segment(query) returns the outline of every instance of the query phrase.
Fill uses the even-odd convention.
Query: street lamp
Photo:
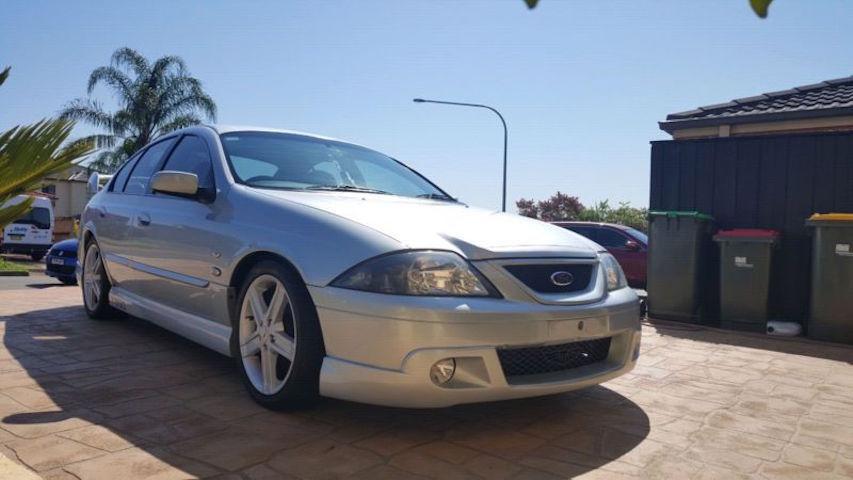
[[[504,132],[503,167],[502,200],[502,211],[506,213],[506,196],[507,174],[507,149],[508,135],[507,126],[504,118],[498,110],[487,105],[447,101],[431,100],[419,98],[412,99],[416,103],[431,103],[449,105],[471,107],[482,108],[487,109],[495,113],[499,118],[503,126]]]

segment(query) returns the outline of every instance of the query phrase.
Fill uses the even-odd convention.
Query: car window
[[[191,173],[197,175],[198,179],[198,184],[200,188],[213,188],[213,178],[212,165],[208,149],[203,139],[193,135],[187,135],[182,138],[169,157],[163,169]]]
[[[628,228],[626,231],[629,235],[640,241],[643,245],[648,245],[648,236],[644,233],[640,231],[633,228]]]
[[[417,177],[402,178],[394,171],[390,170],[387,165],[377,163],[370,161],[366,161],[355,159],[353,163],[362,176],[365,185],[369,185],[373,188],[385,191],[393,191],[399,195],[415,197],[423,193],[423,189],[419,181],[414,181]],[[395,171],[398,166],[394,165]]]
[[[566,228],[587,238],[594,240],[595,233],[595,229],[591,227],[585,226],[569,226],[564,228]]]
[[[617,248],[624,247],[626,243],[629,239],[625,234],[609,228],[603,228],[598,231],[596,240],[599,245],[608,248]]]
[[[135,164],[124,188],[124,193],[131,194],[143,194],[147,192],[148,182],[152,174],[157,168],[162,158],[174,142],[174,137],[155,144],[148,148]]]
[[[13,221],[12,223],[19,224],[25,224],[32,225],[39,229],[50,229],[50,213],[49,209],[42,207],[34,207],[21,217]]]
[[[133,166],[138,157],[135,157],[125,162],[119,171],[115,176],[111,184],[110,183],[109,191],[121,192],[123,189],[131,170],[133,169]]]
[[[317,190],[352,189],[368,189],[391,194],[415,197],[446,197],[444,193],[426,179],[404,165],[385,155],[353,144],[292,134],[264,132],[232,132],[221,135],[222,142],[230,168],[237,182],[253,187],[264,188]]]

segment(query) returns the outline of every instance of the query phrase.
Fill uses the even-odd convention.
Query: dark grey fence
[[[650,204],[651,210],[694,210],[714,215],[720,228],[760,228],[780,230],[783,236],[771,293],[771,309],[775,316],[800,321],[807,317],[810,277],[810,234],[803,223],[814,212],[853,212],[853,132],[841,133],[727,138],[652,142]],[[718,295],[717,291],[709,291],[708,302],[713,304]]]

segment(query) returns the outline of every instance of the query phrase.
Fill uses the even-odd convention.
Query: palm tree
[[[98,148],[104,149],[89,166],[93,169],[108,173],[114,172],[126,158],[158,136],[173,130],[200,123],[203,117],[211,121],[215,120],[216,106],[213,100],[202,88],[201,82],[190,75],[183,60],[176,56],[164,56],[151,63],[144,56],[132,49],[126,47],[116,50],[112,55],[110,65],[96,68],[89,77],[87,89],[88,97],[76,99],[68,104],[61,113],[62,118],[82,121],[103,130],[103,133],[90,136]],[[104,84],[113,90],[120,108],[113,112],[106,112],[100,103],[90,97],[98,84]]]
[[[21,203],[10,206],[3,206],[4,203],[18,195],[23,194],[37,187],[45,176],[69,168],[74,160],[89,154],[92,150],[92,142],[86,139],[64,145],[74,125],[72,121],[60,119],[49,119],[25,126],[18,126],[0,133],[0,228],[23,215],[29,210],[32,202],[31,198]],[[0,71],[0,86],[4,83],[9,74],[10,68]]]

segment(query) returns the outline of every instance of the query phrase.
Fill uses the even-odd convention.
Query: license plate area
[[[51,264],[56,265],[64,265],[64,260],[60,258],[51,258],[50,261]]]

